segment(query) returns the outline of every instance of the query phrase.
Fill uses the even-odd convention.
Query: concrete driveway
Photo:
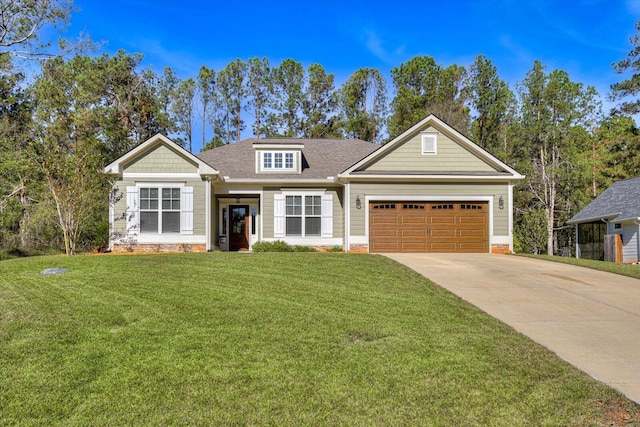
[[[404,264],[551,350],[570,363],[597,379],[620,391],[636,402],[640,404],[640,280],[563,264],[514,256],[482,254],[385,254],[390,258]]]

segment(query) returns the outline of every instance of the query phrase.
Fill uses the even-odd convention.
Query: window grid
[[[321,196],[316,196],[288,195],[285,199],[285,224],[287,236],[321,236],[321,231],[322,200]]]
[[[140,232],[161,234],[166,233],[180,233],[180,188],[174,188],[144,187],[140,189],[139,197],[140,203]]]

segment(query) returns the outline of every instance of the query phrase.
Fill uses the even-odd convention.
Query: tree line
[[[340,87],[320,63],[305,66],[291,58],[274,65],[266,58],[236,59],[218,71],[203,65],[195,76],[182,79],[168,66],[160,74],[142,66],[143,55],[120,51],[112,55],[80,53],[76,44],[66,43],[67,55],[50,55],[37,37],[44,27],[55,24],[64,27],[72,13],[68,1],[0,1],[0,141],[0,251],[63,250],[68,254],[106,244],[108,237],[108,211],[110,184],[100,171],[107,164],[158,132],[164,133],[191,152],[197,139],[206,150],[233,143],[250,133],[253,137],[356,138],[382,145],[432,113],[526,176],[514,192],[516,250],[532,253],[566,253],[575,245],[573,230],[563,224],[614,181],[640,174],[640,137],[632,115],[639,111],[640,40],[635,36],[629,55],[614,66],[619,73],[634,72],[632,77],[613,84],[608,97],[622,101],[618,109],[604,114],[600,96],[593,87],[572,80],[565,70],[549,70],[538,60],[512,89],[489,59],[479,54],[470,66],[440,64],[431,56],[417,56],[390,70],[390,82],[375,68],[358,68]],[[24,58],[38,61],[38,73],[27,79]]]

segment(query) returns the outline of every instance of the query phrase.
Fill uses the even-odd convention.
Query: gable
[[[433,126],[429,126],[414,133],[398,143],[381,158],[359,170],[364,171],[382,171],[407,172],[414,171],[447,172],[453,171],[464,172],[493,172],[497,170],[485,162],[455,141],[450,136]],[[435,133],[437,140],[435,154],[423,154],[422,139],[422,132]]]
[[[218,171],[160,133],[147,140],[106,166],[103,171],[106,175],[122,177],[124,172],[131,174],[143,174],[147,175],[156,174],[197,174],[210,177],[218,175]]]
[[[427,117],[388,143],[339,174],[340,179],[358,178],[375,179],[441,179],[446,178],[450,180],[483,178],[487,180],[524,179],[522,175],[474,143],[432,114]]]
[[[129,173],[197,173],[198,169],[197,165],[189,161],[179,154],[164,144],[160,144],[144,152],[139,156],[131,160],[123,165],[124,172]]]

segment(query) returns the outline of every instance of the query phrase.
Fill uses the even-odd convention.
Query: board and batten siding
[[[470,172],[487,171],[496,171],[492,167],[436,129],[430,126],[425,132],[438,132],[437,141],[437,155],[422,154],[421,134],[417,133],[373,164],[362,170],[368,171],[413,171],[420,170],[433,172],[452,171]]]
[[[206,187],[209,183],[200,179],[158,180],[145,179],[142,178],[135,180],[126,179],[115,182],[122,197],[114,206],[114,231],[119,232],[126,232],[126,220],[122,217],[126,210],[126,196],[127,186],[136,186],[139,181],[153,187],[153,184],[166,184],[176,182],[181,185],[193,187],[193,235],[204,235],[206,231],[205,223],[206,219]]]
[[[124,166],[124,173],[130,173],[197,173],[197,166],[187,160],[165,145],[160,145]]]
[[[633,263],[638,262],[638,233],[640,226],[633,224],[624,224],[622,230],[623,252],[623,262],[628,263]]]
[[[366,236],[366,211],[368,207],[365,201],[367,196],[375,201],[375,196],[401,198],[406,195],[406,201],[416,201],[416,198],[428,198],[434,201],[438,201],[438,196],[447,197],[459,197],[461,201],[465,201],[465,197],[482,196],[493,196],[493,236],[509,236],[509,214],[508,203],[509,187],[507,183],[394,183],[387,184],[375,183],[363,183],[351,182],[350,209],[351,215],[350,236]],[[499,196],[503,197],[505,206],[503,210],[499,210]],[[356,196],[360,197],[362,205],[361,209],[356,209]]]

